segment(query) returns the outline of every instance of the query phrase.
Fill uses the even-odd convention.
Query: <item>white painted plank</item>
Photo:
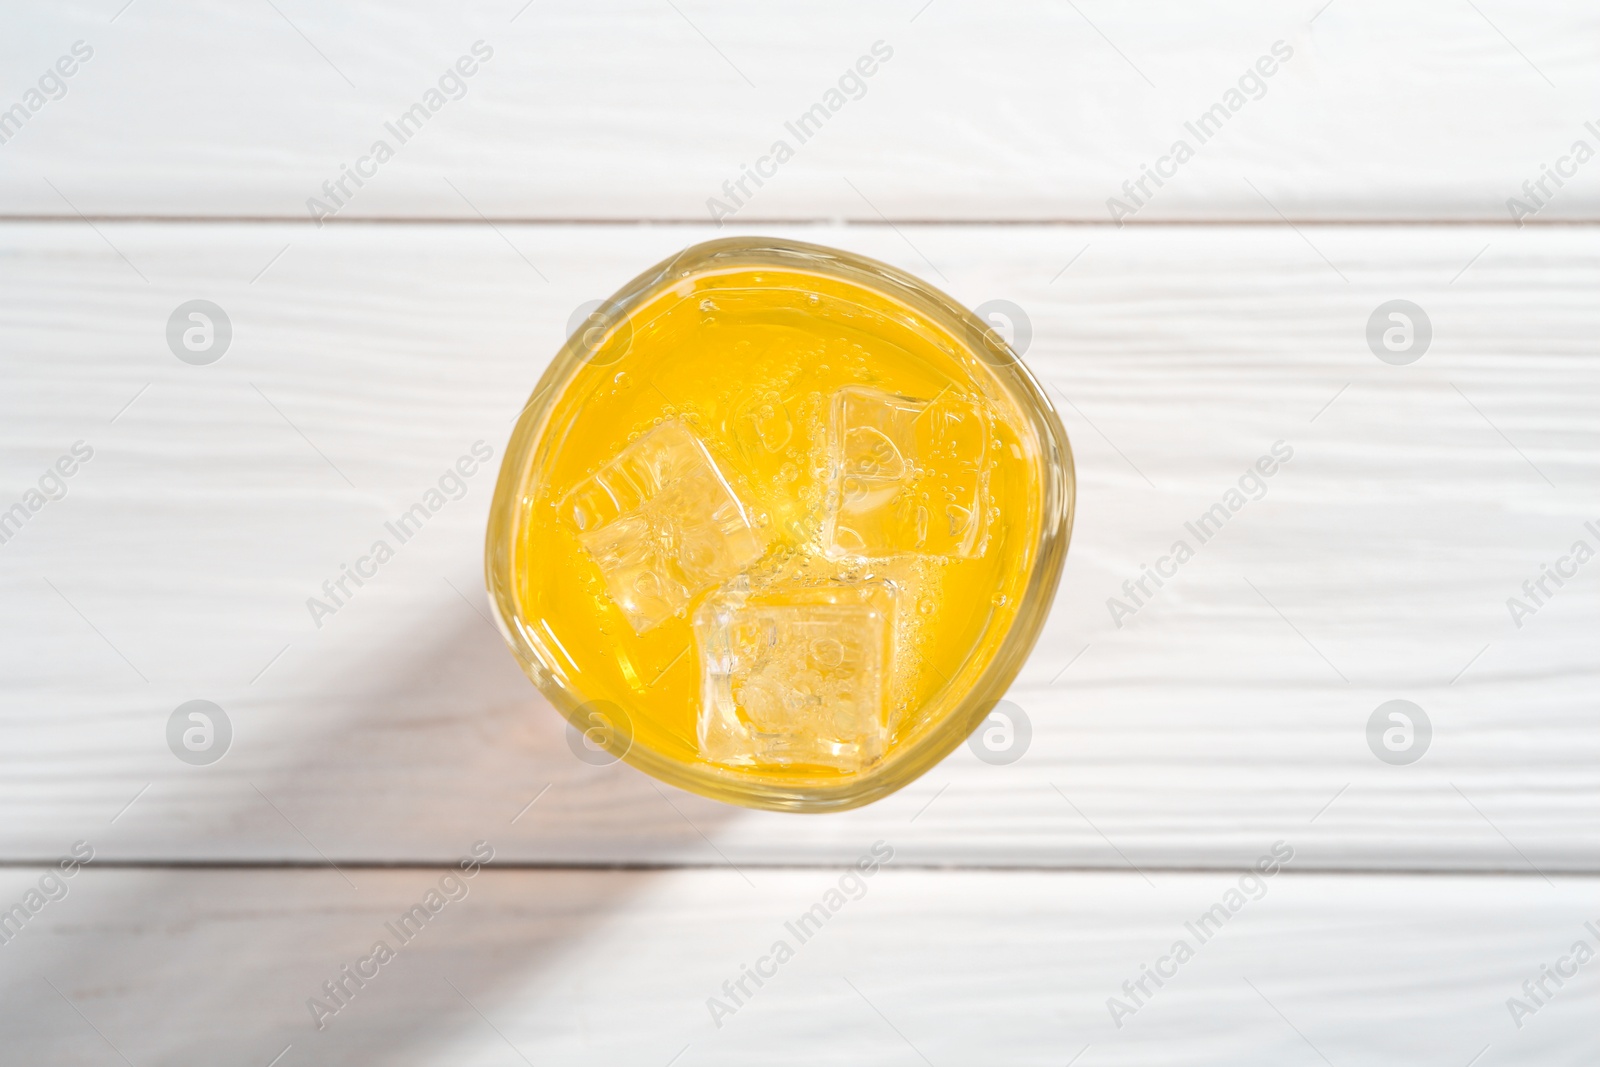
[[[1033,747],[1012,767],[985,766],[964,749],[900,795],[848,815],[808,818],[745,812],[663,790],[627,767],[590,768],[571,756],[561,723],[521,676],[482,613],[480,537],[492,479],[485,473],[320,631],[304,602],[478,438],[498,448],[575,307],[711,230],[689,227],[277,226],[9,224],[2,235],[0,506],[8,506],[79,439],[96,450],[69,488],[0,549],[0,856],[46,858],[81,836],[120,858],[444,859],[465,835],[491,837],[510,859],[761,864],[848,858],[859,839],[894,838],[906,862],[1147,867],[1245,863],[1263,839],[1293,836],[1311,866],[1593,869],[1600,840],[1600,735],[1595,726],[1596,569],[1592,565],[1517,629],[1505,603],[1598,520],[1600,359],[1595,358],[1597,247],[1589,229],[1241,228],[790,227],[781,232],[882,257],[932,278],[970,305],[1001,296],[1027,308],[1035,334],[1027,359],[1060,393],[1080,465],[1079,521],[1054,617],[1011,696],[1033,720]],[[1137,616],[1116,628],[1105,604],[1280,438],[1294,445],[1294,461]],[[178,303],[201,296],[223,305],[235,328],[228,355],[206,368],[180,363],[165,346],[165,322]],[[209,768],[183,765],[166,748],[164,726],[178,704],[198,697],[220,703],[235,725],[232,750]],[[1411,367],[1380,363],[1363,339],[1370,311],[1395,296],[1419,301],[1433,320],[1433,347]],[[1379,763],[1363,737],[1369,714],[1393,697],[1419,702],[1435,725],[1431,751],[1408,768]]]
[[[1239,894],[1237,874],[1160,874],[1151,886],[1133,874],[926,872],[883,869],[838,895],[838,908],[803,942],[786,927],[840,886],[840,871],[754,871],[751,885],[729,872],[481,872],[403,943],[388,927],[441,883],[439,870],[350,871],[355,889],[330,872],[83,871],[0,952],[0,1000],[8,1058],[27,1063],[171,1063],[390,1064],[472,1067],[521,1063],[649,1064],[996,1063],[1111,1065],[1461,1064],[1562,1066],[1595,1062],[1594,961],[1516,1020],[1506,1003],[1583,943],[1595,950],[1598,919],[1594,879],[1277,875]],[[396,953],[317,1030],[307,1001],[383,939]],[[736,1005],[721,987],[758,964],[771,976]],[[10,870],[0,880],[7,903],[37,883],[38,871]],[[1133,998],[1121,988],[1157,965],[1170,977]],[[1187,924],[1235,901],[1239,910],[1196,935]],[[716,1025],[707,1001],[715,996],[736,1010]],[[779,967],[768,955],[780,939],[794,951]],[[1180,939],[1194,952],[1179,966],[1170,954]],[[1110,997],[1135,1008],[1113,1021]]]
[[[1396,5],[1378,0],[1115,5],[898,0],[893,4],[665,4],[649,0],[562,6],[507,0],[472,5],[279,3],[230,6],[99,1],[70,7],[31,5],[11,14],[0,48],[0,106],[40,104],[0,151],[0,210],[8,214],[308,217],[307,201],[384,139],[395,152],[341,208],[341,217],[709,218],[707,201],[784,139],[794,151],[740,209],[746,218],[1110,219],[1107,202],[1184,139],[1195,154],[1159,189],[1147,182],[1136,219],[1509,219],[1507,200],[1567,156],[1578,138],[1600,147],[1593,101],[1600,83],[1600,14],[1581,2]],[[386,129],[479,40],[494,53],[405,143]],[[805,141],[787,129],[880,42],[893,54]],[[1560,188],[1547,183],[1539,220],[1598,217],[1600,164],[1587,162]],[[57,100],[26,95],[79,40],[94,51]],[[1279,41],[1292,55],[1269,79],[1239,85]],[[1205,141],[1185,128],[1217,105],[1239,105]]]

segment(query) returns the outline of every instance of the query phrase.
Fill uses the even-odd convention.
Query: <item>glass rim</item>
[[[1058,413],[1030,369],[988,323],[936,287],[902,270],[854,253],[789,239],[750,236],[718,239],[689,246],[638,275],[600,305],[611,321],[601,324],[608,334],[633,311],[689,277],[761,268],[819,274],[875,291],[916,311],[958,340],[966,338],[968,352],[983,362],[1016,403],[1039,444],[1040,484],[1038,549],[1016,612],[983,672],[920,737],[859,774],[821,785],[765,782],[710,765],[698,767],[633,743],[632,729],[621,742],[615,733],[603,733],[608,753],[659,780],[697,794],[746,807],[795,812],[843,811],[875,801],[910,783],[948,756],[978,727],[1015,680],[1042,631],[1063,571],[1075,510],[1075,470],[1070,444]],[[485,583],[497,625],[519,664],[549,702],[580,734],[591,729],[583,711],[591,704],[548,673],[519,613],[515,568],[525,490],[529,488],[546,421],[558,399],[598,348],[580,327],[565,340],[525,404],[503,452],[485,535]]]

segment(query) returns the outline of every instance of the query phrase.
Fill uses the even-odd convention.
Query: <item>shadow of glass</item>
[[[456,865],[483,843],[518,866],[570,865],[576,844],[616,824],[635,842],[659,830],[663,856],[681,856],[690,841],[718,862],[708,838],[738,810],[695,801],[693,825],[680,809],[692,798],[655,784],[624,764],[593,768],[568,749],[562,722],[517,670],[490,626],[470,617],[429,643],[418,634],[360,662],[315,663],[300,672],[301,692],[271,699],[281,711],[314,704],[315,715],[286,716],[272,731],[254,731],[269,758],[233,758],[228,789],[206,788],[204,814],[188,811],[163,865],[106,849],[0,953],[0,998],[6,1006],[8,1054],[23,1062],[67,1062],[109,1045],[135,1063],[266,1062],[292,1044],[282,1062],[405,1063],[422,1049],[447,1047],[463,1026],[485,1025],[471,1005],[533,982],[651,883],[653,871],[504,873],[489,868],[468,880]],[[541,887],[503,928],[471,918],[490,880],[512,877]],[[371,958],[379,940],[395,954],[361,986],[341,969]],[[43,872],[21,868],[5,873],[6,901],[21,897]],[[147,824],[178,811],[170,797],[139,812]],[[616,864],[615,850],[599,842],[592,852]],[[318,1020],[311,998],[338,1010]],[[344,1005],[324,982],[344,981]],[[549,791],[530,808],[542,778]]]

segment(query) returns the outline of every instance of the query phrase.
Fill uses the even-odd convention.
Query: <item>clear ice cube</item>
[[[860,771],[884,755],[889,733],[888,683],[892,670],[894,589],[883,582],[748,591],[727,589],[709,598],[696,615],[695,629],[702,665],[702,705],[698,726],[699,753],[708,760],[729,765],[771,764],[824,766],[847,772]]]
[[[824,527],[825,544],[831,553],[878,558],[907,553],[969,558],[981,553],[986,524],[987,491],[985,457],[988,428],[982,411],[971,402],[948,391],[928,402],[863,387],[847,387],[834,394],[828,435],[830,483]]]
[[[580,542],[599,566],[609,593],[637,633],[643,634],[681,611],[700,591],[732,578],[761,555],[763,545],[749,513],[700,439],[679,420],[668,420],[630,443],[600,470],[570,491],[559,504],[560,516],[575,529]]]

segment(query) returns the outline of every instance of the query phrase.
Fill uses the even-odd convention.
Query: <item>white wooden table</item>
[[[1600,550],[1600,165],[1573,147],[1600,149],[1600,12],[1576,3],[1332,4],[884,3],[409,6],[99,1],[7,13],[1,59],[0,178],[0,813],[0,1062],[7,1064],[1167,1064],[1592,1064],[1600,1054],[1600,962],[1576,963],[1576,942],[1600,952],[1600,564],[1573,556],[1575,541]],[[305,604],[477,440],[496,450],[576,309],[684,245],[733,232],[775,234],[848,248],[912,270],[972,306],[1007,299],[1029,317],[1028,361],[1056,398],[1078,455],[1080,517],[1046,636],[1011,693],[1034,730],[1020,761],[990,767],[964,748],[901,794],[847,815],[797,817],[732,809],[572,755],[560,720],[524,679],[489,622],[479,574],[491,463],[333,617],[314,621]],[[1294,457],[1129,618],[1107,606],[1279,441]],[[225,757],[194,765],[169,748],[168,719],[187,700],[214,701],[232,726]],[[1420,760],[1392,764],[1368,746],[1374,709],[1396,698],[1423,708],[1432,730]],[[1393,299],[1421,307],[1432,336],[1420,358],[1396,365],[1369,346],[1368,319]],[[177,358],[167,321],[192,299],[221,307],[232,339],[212,363]],[[710,209],[758,162],[768,173],[718,225]],[[894,857],[869,881],[840,880],[879,841]],[[803,943],[786,927],[821,902],[831,918]],[[390,928],[448,878],[420,930]],[[468,880],[450,875],[477,844],[494,859]],[[1270,879],[1243,874],[1276,848],[1293,854]],[[75,843],[90,862],[57,878]]]

